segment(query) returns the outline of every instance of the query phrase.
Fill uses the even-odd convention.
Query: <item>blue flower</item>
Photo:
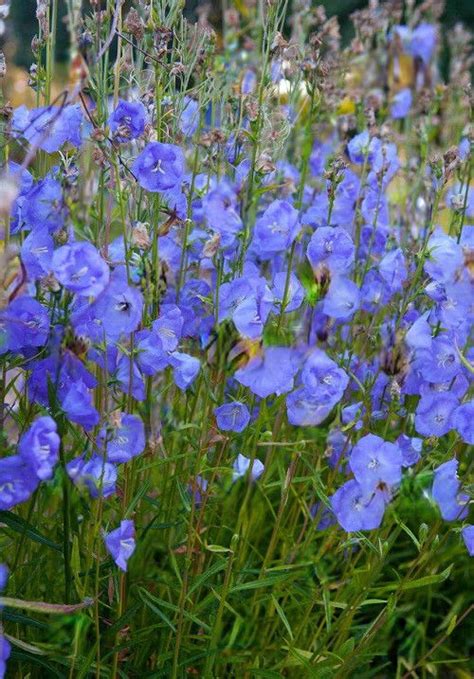
[[[334,143],[325,143],[315,139],[309,161],[311,172],[314,177],[320,177],[324,171],[326,162],[334,147]]]
[[[431,345],[428,349],[419,349],[416,353],[416,365],[423,378],[433,383],[443,383],[452,380],[461,370],[461,365],[458,353],[454,347],[454,343],[445,336],[441,335],[432,340]]]
[[[131,414],[121,413],[114,413],[110,426],[101,430],[98,437],[97,444],[101,450],[105,448],[107,461],[115,464],[124,463],[141,454],[145,448],[145,431],[143,422],[139,416]]]
[[[369,132],[365,129],[363,132],[353,137],[348,144],[347,150],[352,163],[359,164],[363,164],[366,157],[369,163],[372,163],[381,145],[381,143],[379,139],[375,137],[370,137]]]
[[[80,360],[70,351],[56,352],[44,359],[34,361],[31,366],[31,373],[28,382],[28,392],[30,400],[46,407],[50,406],[49,389],[49,383],[56,392],[57,401],[61,404],[68,391],[73,384],[80,384],[92,390],[97,384],[95,377],[91,374]]]
[[[2,592],[6,587],[8,580],[9,572],[8,567],[4,564],[0,564],[0,592]]]
[[[17,455],[0,459],[0,510],[9,510],[18,504],[26,502],[39,485],[39,480],[36,474],[27,465],[22,457]]]
[[[92,396],[86,385],[81,380],[71,384],[68,389],[63,392],[60,404],[63,410],[71,421],[80,425],[86,430],[90,430],[99,423],[99,414],[92,404]]]
[[[474,401],[470,401],[461,405],[454,411],[452,419],[452,425],[457,431],[464,442],[474,446]]]
[[[412,94],[410,88],[405,88],[396,93],[392,100],[390,108],[390,114],[393,119],[398,119],[405,118],[408,114],[411,108],[413,99]]]
[[[181,132],[187,137],[192,136],[197,130],[199,123],[199,103],[195,100],[188,96],[185,96],[183,101],[184,103],[184,107],[180,116],[179,125]]]
[[[384,494],[379,490],[367,493],[354,478],[348,481],[331,496],[330,501],[332,509],[341,527],[347,532],[366,530],[372,530],[378,528],[382,521],[385,509]]]
[[[133,163],[132,170],[140,185],[145,189],[152,192],[161,192],[176,188],[180,184],[183,179],[184,171],[184,156],[180,148],[174,145],[157,142],[150,142]]]
[[[200,369],[200,360],[185,353],[175,352],[170,355],[170,364],[173,368],[173,375],[175,383],[181,390],[185,390],[195,381]]]
[[[0,631],[0,679],[3,679],[6,673],[6,661],[9,659],[11,651],[11,645]]]
[[[135,359],[138,366],[144,375],[153,376],[158,372],[164,370],[168,365],[170,360],[168,352],[164,350],[162,342],[159,336],[151,330],[145,329],[137,333],[135,337],[136,358]]]
[[[462,534],[465,545],[470,556],[474,556],[474,525],[468,524],[462,528]]]
[[[51,175],[47,175],[45,178],[34,184],[32,188],[25,194],[21,212],[18,216],[18,220],[17,229],[24,228],[33,230],[38,229],[42,230],[47,229],[50,233],[54,233],[58,231],[63,227],[67,211],[65,207],[61,185],[58,180]]]
[[[304,364],[301,375],[301,380],[306,389],[312,391],[319,400],[330,407],[334,406],[341,398],[349,382],[348,376],[333,360],[328,357],[324,351],[316,348],[312,350]]]
[[[44,277],[50,272],[51,266],[51,261],[54,249],[54,242],[52,237],[46,229],[32,231],[25,239],[21,247],[20,257],[24,265],[30,280],[35,280]]]
[[[208,226],[213,232],[219,234],[222,248],[224,252],[231,251],[235,248],[237,235],[242,231],[243,223],[239,214],[239,210],[236,193],[232,186],[226,181],[221,181],[216,187],[208,192],[204,197],[202,201],[203,213]]]
[[[416,57],[419,57],[427,65],[431,59],[437,43],[437,30],[436,25],[423,22],[412,31],[411,38],[409,45],[409,53]]]
[[[296,426],[317,426],[327,418],[334,406],[325,402],[311,389],[300,387],[289,394],[286,398],[287,415],[289,423]]]
[[[157,335],[161,342],[162,348],[166,351],[173,351],[177,349],[179,341],[182,335],[184,320],[181,311],[176,305],[170,304],[162,304],[160,310],[160,314],[158,318],[152,325],[153,332]]]
[[[340,227],[328,227],[318,227],[309,241],[307,252],[307,256],[313,268],[316,269],[323,264],[333,273],[340,274],[347,273],[352,267],[354,260],[355,249],[354,244],[350,236],[344,228]]]
[[[301,227],[298,218],[298,212],[288,201],[282,200],[274,200],[265,211],[262,216],[258,218],[255,224],[254,231],[253,247],[261,259],[270,258],[275,253],[282,252],[288,249],[297,236]]]
[[[41,480],[46,480],[52,478],[53,470],[59,459],[59,453],[60,439],[57,433],[57,427],[55,422],[50,416],[43,416],[37,418],[32,424],[30,428],[23,434],[19,442],[18,451],[25,463],[36,475]]]
[[[294,383],[294,379],[299,367],[299,362],[291,348],[273,346],[267,348],[262,356],[252,358],[246,366],[237,370],[234,376],[239,383],[250,388],[253,393],[262,398],[275,394],[280,395],[292,390]]]
[[[436,45],[437,39],[437,30],[435,25],[422,22],[414,29],[401,25],[393,26],[391,38],[396,33],[401,41],[405,53],[421,59],[426,65],[430,61]]]
[[[83,117],[80,106],[76,105],[67,105],[62,108],[55,106],[42,107],[28,111],[25,106],[20,106],[14,111],[12,119],[12,131],[15,136],[22,136],[31,144],[49,153],[57,152],[67,141],[78,148],[82,142],[82,131]]]
[[[116,355],[116,365],[113,377],[117,382],[120,389],[126,394],[130,393],[138,401],[144,401],[146,396],[143,378],[137,363],[121,352]]]
[[[424,267],[425,272],[435,280],[442,282],[447,282],[453,279],[456,272],[463,264],[464,259],[461,245],[452,237],[444,233],[441,229],[437,229],[434,234],[430,237],[427,247],[429,252],[429,259],[425,262]]]
[[[360,439],[353,448],[349,460],[349,465],[356,479],[363,490],[369,493],[375,490],[382,485],[391,487],[400,483],[402,472],[402,455],[398,445],[385,441],[377,435],[369,434]]]
[[[115,142],[124,143],[137,138],[143,134],[147,118],[145,106],[140,102],[127,102],[123,100],[119,100],[118,105],[111,114],[109,118],[108,123],[112,133]]]
[[[455,458],[443,464],[434,471],[434,477],[432,489],[432,497],[438,505],[444,520],[451,521],[463,519],[467,516],[468,508],[468,496],[459,492],[460,484],[457,474],[458,462]]]
[[[407,270],[405,260],[400,247],[387,253],[379,263],[378,268],[379,271],[388,288],[392,294],[401,291],[407,278]]]
[[[415,414],[415,428],[418,433],[425,436],[442,436],[453,428],[452,416],[459,403],[457,398],[452,394],[448,392],[442,393],[435,393],[423,396],[419,402]]]
[[[116,268],[113,273],[107,286],[97,298],[93,306],[94,317],[101,322],[107,338],[117,338],[124,334],[128,334],[136,330],[141,320],[143,304],[143,298],[141,292],[128,284],[125,270],[121,268]]]
[[[285,313],[289,313],[299,308],[303,302],[305,294],[304,289],[296,275],[292,272],[290,272],[289,282],[287,292],[285,309]],[[275,274],[273,280],[273,284],[271,290],[274,300],[274,312],[279,314],[284,296],[287,278],[287,272],[283,271]]]
[[[250,421],[250,414],[245,404],[235,401],[235,402],[223,404],[214,410],[218,426],[221,430],[228,431],[241,432],[246,428]]]
[[[118,567],[125,572],[127,571],[127,563],[134,552],[136,547],[135,536],[135,529],[133,520],[123,520],[118,528],[108,533],[104,539],[107,550],[112,557]]]
[[[405,467],[409,467],[415,465],[421,458],[423,439],[416,437],[409,437],[404,434],[402,434],[398,437],[397,442],[402,454],[402,465]]]
[[[92,296],[97,297],[104,289],[109,281],[109,267],[92,244],[87,242],[76,242],[59,248],[54,253],[52,260],[52,271],[59,282],[68,290],[80,296]]]
[[[47,341],[50,327],[49,316],[45,307],[40,303],[31,297],[24,295],[13,300],[0,314],[0,354],[10,351],[16,353],[26,350],[43,346]]]
[[[238,479],[245,476],[250,469],[250,479],[255,482],[262,474],[265,468],[263,463],[258,458],[254,458],[253,463],[250,458],[245,457],[243,454],[239,454],[233,464],[233,479],[234,483]]]
[[[85,460],[83,456],[74,459],[66,465],[66,470],[74,485],[87,488],[92,498],[107,497],[116,492],[117,469],[115,465],[104,460],[102,456],[95,454],[89,460]]]
[[[360,303],[360,291],[356,284],[350,279],[343,277],[332,278],[327,294],[324,299],[322,309],[325,314],[330,317],[339,320],[348,320],[359,309]]]
[[[226,318],[231,317],[240,333],[244,336],[253,339],[262,337],[264,325],[273,306],[274,300],[266,281],[263,277],[252,275],[247,275],[222,285],[219,290],[219,312],[218,317],[219,323]]]

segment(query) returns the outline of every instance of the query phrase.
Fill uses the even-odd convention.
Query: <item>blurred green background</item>
[[[37,31],[36,12],[36,0],[10,0],[10,16],[6,23],[6,31],[3,39],[9,42],[12,48],[12,55],[17,65],[28,68],[32,61],[30,46],[31,40]],[[347,41],[351,35],[351,25],[348,17],[353,11],[367,5],[367,0],[327,0],[323,2],[315,0],[314,5],[324,5],[329,16],[339,15],[343,36]],[[474,27],[474,0],[447,0],[443,21],[448,27],[461,20],[471,31]],[[186,13],[189,19],[194,19],[197,6],[206,4],[212,6],[212,15],[219,23],[220,9],[222,5],[221,0],[186,0]],[[68,35],[66,30],[60,30],[58,35],[57,48],[57,60],[64,60],[67,56],[67,47]],[[61,9],[64,14],[66,4],[65,0],[60,0]]]

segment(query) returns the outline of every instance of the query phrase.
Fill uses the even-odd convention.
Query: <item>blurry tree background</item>
[[[31,40],[35,34],[37,25],[36,16],[36,0],[0,0],[0,5],[5,4],[10,5],[10,16],[6,23],[6,32],[3,38],[10,56],[18,66],[28,68],[32,61],[32,55],[30,47]],[[367,5],[367,0],[328,0],[321,2],[321,0],[313,0],[313,5],[325,5],[328,16],[339,15],[343,38],[347,41],[351,36],[351,25],[349,19],[350,14],[355,10]],[[447,0],[443,20],[448,27],[461,20],[468,29],[474,30],[474,0]],[[221,0],[186,0],[186,14],[192,21],[196,16],[196,9],[203,5],[210,5],[212,9],[211,16],[219,24],[222,4]],[[67,58],[68,35],[66,29],[59,31],[57,43],[57,60],[62,61]],[[63,16],[65,11],[66,1],[60,0],[60,4]],[[104,8],[107,0],[103,0]],[[83,3],[87,6],[87,0]]]

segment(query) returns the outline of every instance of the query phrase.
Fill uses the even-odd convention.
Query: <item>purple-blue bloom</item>
[[[175,383],[181,390],[185,391],[195,380],[200,370],[200,360],[183,352],[173,352],[170,357],[170,364],[173,368],[173,375]]]
[[[350,279],[341,276],[332,279],[327,293],[324,299],[322,309],[325,314],[330,317],[339,320],[348,320],[359,309],[360,303],[360,291],[357,285]]]
[[[29,110],[24,106],[19,107],[13,112],[12,125],[13,133],[17,136],[22,136],[31,144],[49,153],[57,152],[67,141],[78,148],[81,144],[83,116],[79,105],[68,105],[63,107],[53,106],[45,107]]]
[[[23,295],[14,299],[7,307],[0,312],[0,355],[8,351],[16,353],[26,350],[43,346],[48,338],[50,322],[47,309],[39,302],[27,295]]]
[[[330,500],[332,509],[341,527],[347,532],[367,530],[372,530],[379,527],[382,521],[385,508],[385,502],[383,493],[379,489],[372,492],[366,492],[359,483],[354,478],[348,481],[331,496]]]
[[[459,403],[457,398],[449,392],[441,392],[424,395],[420,400],[416,409],[415,416],[415,428],[418,433],[425,436],[442,436],[453,428],[453,414]]]
[[[115,465],[104,460],[103,457],[97,454],[93,454],[91,458],[87,460],[82,456],[74,459],[66,465],[66,470],[74,485],[87,488],[92,498],[107,497],[115,493],[117,477],[117,469]]]
[[[253,461],[242,454],[239,454],[233,464],[233,479],[234,483],[238,479],[246,475],[250,468],[250,479],[255,482],[262,474],[265,468],[263,463],[258,458],[254,458]]]
[[[113,273],[107,286],[97,298],[93,306],[93,313],[96,319],[100,321],[107,337],[116,338],[123,334],[128,334],[137,329],[141,320],[143,304],[143,296],[137,288],[128,284],[125,270],[121,268],[116,268]]]
[[[265,349],[263,355],[252,358],[246,366],[237,370],[234,376],[239,383],[247,387],[259,397],[264,398],[272,394],[280,395],[292,390],[294,383],[294,379],[299,367],[299,361],[291,348],[271,346]]]
[[[465,545],[468,552],[470,556],[474,556],[474,525],[468,524],[462,528],[462,534]]]
[[[108,533],[104,539],[107,550],[112,557],[118,567],[125,572],[127,571],[127,563],[134,552],[136,547],[135,536],[135,528],[133,520],[123,520],[118,528]]]
[[[412,94],[410,88],[404,88],[395,94],[392,100],[390,108],[390,112],[393,119],[400,119],[405,118],[408,114],[411,108],[413,99]]]
[[[243,431],[246,428],[250,421],[250,414],[246,405],[240,402],[236,401],[230,403],[226,403],[216,408],[214,411],[216,417],[217,425],[222,431],[233,431],[239,433]]]
[[[8,581],[9,573],[8,567],[4,564],[0,564],[0,592],[2,592],[6,587]]]
[[[145,189],[152,192],[161,192],[176,188],[181,183],[184,173],[184,155],[180,148],[172,144],[166,144],[158,142],[150,142],[133,163],[132,170],[140,185]]]
[[[39,479],[35,472],[30,467],[20,454],[0,459],[0,510],[10,510],[15,506],[29,499],[29,498],[39,485]]]
[[[307,250],[307,257],[314,269],[324,264],[333,274],[343,274],[348,272],[351,268],[354,262],[355,247],[351,237],[343,227],[327,227],[323,226],[316,229],[309,243]]]
[[[398,445],[384,440],[378,436],[369,434],[360,439],[353,448],[349,460],[349,465],[356,479],[362,488],[368,493],[374,491],[382,485],[391,487],[400,483],[402,472],[402,454]]]
[[[261,258],[269,258],[274,254],[288,249],[297,236],[300,229],[300,224],[298,218],[298,212],[288,201],[282,200],[275,200],[270,204],[261,217],[258,218],[255,224],[253,246],[255,250]]]
[[[372,163],[381,145],[380,140],[376,137],[370,137],[369,132],[365,129],[363,132],[353,137],[349,143],[347,149],[351,162],[357,164],[363,164],[366,158],[369,163]]]
[[[6,661],[9,659],[11,651],[11,645],[0,631],[0,679],[4,678],[6,671]]]
[[[104,289],[109,281],[109,267],[94,246],[88,242],[77,242],[60,247],[54,252],[51,265],[52,271],[59,282],[68,290],[80,296],[92,296],[97,297]]]
[[[54,241],[47,229],[32,230],[23,242],[20,255],[28,276],[31,280],[35,280],[47,275],[50,271],[51,267],[51,261],[54,249]]]
[[[410,437],[402,433],[397,439],[397,443],[401,451],[402,457],[402,465],[405,467],[409,467],[415,465],[421,458],[423,439],[416,437]]]
[[[462,404],[454,411],[452,419],[452,426],[458,433],[464,442],[474,446],[474,401],[470,401]]]
[[[107,461],[115,464],[124,463],[141,454],[145,448],[145,429],[142,419],[137,415],[122,413],[118,412],[113,414],[110,425],[106,428],[101,429],[97,442],[100,451],[105,450]]]
[[[147,118],[145,106],[140,102],[128,102],[120,99],[117,106],[111,114],[108,121],[112,134],[114,140],[120,143],[124,143],[137,138],[143,134]]]
[[[51,478],[53,473],[54,468],[58,461],[59,457],[59,453],[60,439],[57,430],[56,422],[50,416],[43,416],[37,418],[26,432],[22,436],[19,442],[18,450],[19,454],[31,471],[33,471],[40,480],[46,480]]]
[[[99,414],[92,404],[92,395],[88,388],[81,380],[71,384],[68,389],[64,392],[61,402],[61,407],[71,421],[80,425],[88,431],[98,424],[100,419]]]
[[[187,137],[192,136],[196,131],[199,125],[199,119],[200,115],[199,110],[199,103],[195,100],[188,96],[185,96],[183,101],[184,103],[184,107],[179,120],[179,126],[182,133]]]
[[[463,519],[467,516],[468,508],[467,504],[468,500],[468,496],[460,492],[460,483],[457,476],[458,462],[456,459],[451,459],[435,469],[432,490],[432,497],[438,505],[444,520],[451,521]]]

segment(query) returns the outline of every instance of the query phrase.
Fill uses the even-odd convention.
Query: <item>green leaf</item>
[[[151,610],[171,629],[173,633],[176,633],[176,628],[167,615],[160,609],[158,605],[156,605],[148,598],[144,594],[144,590],[139,590],[139,594],[140,598],[147,607]]]
[[[47,538],[38,531],[34,527],[21,517],[11,512],[2,510],[0,513],[0,524],[3,523],[11,529],[16,532],[27,537],[33,541],[48,547],[62,554],[62,550],[61,546]]]
[[[230,589],[230,593],[248,590],[253,590],[273,586],[278,582],[289,579],[287,573],[280,575],[276,575],[269,577],[263,578],[253,581],[236,585]]]
[[[271,597],[277,613],[285,627],[292,641],[294,637],[291,627],[287,618],[282,608],[277,600],[272,593]]]
[[[215,544],[209,544],[205,546],[207,550],[214,553],[232,553],[232,550],[223,546]]]
[[[4,633],[4,637],[13,645],[23,650],[36,655],[48,655],[45,651],[39,648],[21,640],[11,636],[8,634]]]
[[[383,591],[388,591],[399,590],[403,591],[410,590],[439,583],[445,581],[450,575],[453,565],[452,563],[451,565],[439,574],[429,575],[415,580],[402,583],[392,583],[379,588]]]
[[[26,601],[10,597],[0,597],[0,606],[6,606],[19,609],[35,611],[41,613],[66,615],[76,612],[92,605],[93,601],[92,599],[87,599],[78,604],[53,604],[44,602],[30,601]]]
[[[179,612],[180,608],[176,605],[165,601],[153,595],[143,588],[139,588],[140,595],[144,603],[151,608],[150,604],[154,604],[175,612]],[[211,630],[210,626],[192,614],[185,610],[183,613],[183,617],[193,622],[204,629],[205,631],[210,632]]]

